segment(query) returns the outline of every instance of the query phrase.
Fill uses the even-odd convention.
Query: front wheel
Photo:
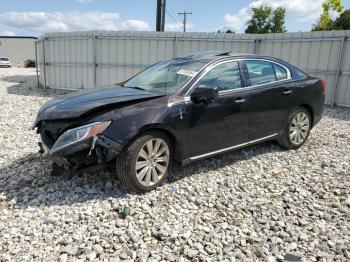
[[[129,145],[117,159],[117,175],[122,185],[124,185],[130,189],[140,192],[146,192],[154,189],[163,183],[167,176],[171,165],[172,157],[172,148],[170,139],[162,132],[154,131],[150,131],[139,136]]]
[[[289,115],[286,126],[278,141],[281,146],[292,149],[297,149],[301,147],[306,141],[310,133],[311,127],[311,118],[310,114],[307,109],[303,108],[304,107],[300,107],[296,109]]]

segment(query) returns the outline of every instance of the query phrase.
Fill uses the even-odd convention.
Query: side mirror
[[[198,85],[200,86],[197,86],[193,92],[192,92],[190,97],[193,102],[197,102],[206,101],[206,102],[210,101],[214,99],[218,96],[218,88],[214,86]]]

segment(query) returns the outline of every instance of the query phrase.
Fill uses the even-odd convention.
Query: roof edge
[[[37,37],[29,36],[1,36],[0,34],[0,38],[5,39],[3,38],[8,38],[12,39],[10,38],[17,39],[33,39],[37,40],[38,39]]]

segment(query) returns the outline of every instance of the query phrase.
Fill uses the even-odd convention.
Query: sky
[[[0,0],[0,35],[12,35],[39,36],[46,32],[61,32],[91,30],[109,30],[142,31],[155,30],[156,0],[36,0]],[[251,8],[262,5],[268,5],[274,8],[281,7],[287,8],[286,27],[289,32],[309,31],[317,20],[322,10],[321,5],[324,0],[167,0],[166,25],[166,31],[182,31],[182,17],[176,13],[185,11],[193,13],[188,18],[187,32],[212,32],[225,29],[231,29],[238,33],[244,32],[246,21],[251,17]],[[350,8],[350,0],[343,0],[344,8]]]

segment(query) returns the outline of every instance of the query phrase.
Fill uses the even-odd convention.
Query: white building
[[[35,59],[35,41],[38,39],[34,37],[20,36],[0,36],[0,57],[7,57],[11,59],[12,66],[23,66],[25,60],[30,59]]]

